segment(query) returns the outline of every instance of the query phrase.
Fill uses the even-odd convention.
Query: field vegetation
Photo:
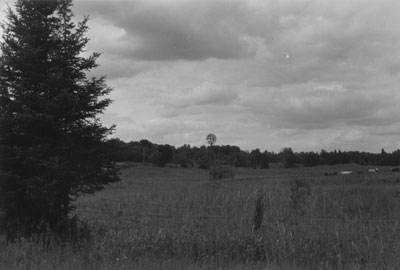
[[[368,167],[357,165],[344,165],[291,168],[249,169],[237,168],[235,178],[208,182],[208,171],[196,169],[166,168],[138,165],[125,168],[121,172],[121,182],[112,184],[102,192],[80,198],[76,203],[77,209],[75,213],[82,221],[80,232],[85,240],[60,244],[49,235],[32,237],[28,239],[21,238],[12,243],[0,239],[0,269],[7,269],[400,269],[400,174],[382,166],[379,173],[368,173]],[[259,231],[253,231],[253,217],[256,199],[265,194],[263,223]],[[361,173],[343,176],[336,175],[328,176],[323,175],[342,170],[353,170]]]

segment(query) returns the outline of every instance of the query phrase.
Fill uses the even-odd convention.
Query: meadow
[[[57,244],[50,239],[20,239],[11,244],[0,238],[0,269],[205,269],[391,269],[400,269],[400,173],[391,171],[389,167],[381,167],[378,173],[368,173],[368,166],[344,165],[292,168],[248,169],[238,168],[234,179],[208,181],[208,170],[173,168],[165,168],[137,165],[131,165],[121,170],[121,182],[108,186],[104,191],[79,198],[75,213],[92,233],[91,239],[81,244],[71,243]],[[263,224],[259,230],[253,231],[253,218],[256,199],[265,195]],[[352,170],[359,173],[343,176],[337,175],[325,176],[326,173],[338,172],[342,170]]]

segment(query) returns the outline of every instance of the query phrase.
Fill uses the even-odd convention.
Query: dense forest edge
[[[229,165],[237,167],[241,167],[265,169],[271,166],[284,167],[329,165],[342,164],[354,164],[380,166],[400,166],[400,149],[388,153],[382,148],[381,153],[372,153],[356,151],[346,151],[336,150],[330,151],[322,150],[319,152],[295,152],[289,147],[284,148],[278,153],[265,150],[263,151],[257,148],[250,151],[241,149],[237,146],[225,145],[214,145],[212,148],[213,153],[217,158],[219,164]],[[210,157],[211,151],[210,147],[204,145],[200,147],[192,146],[187,144],[177,147],[166,144],[157,144],[145,139],[138,141],[125,142],[117,138],[113,138],[108,141],[109,151],[111,158],[114,162],[122,162],[145,163],[163,167],[166,166],[180,166],[186,168],[193,168],[208,169],[210,165]]]

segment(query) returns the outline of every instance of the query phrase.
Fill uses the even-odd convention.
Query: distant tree
[[[270,160],[269,155],[270,155],[266,149],[262,154],[261,156],[260,163],[260,168],[263,169],[269,168],[269,158]]]
[[[142,150],[142,163],[146,163],[150,157],[154,148],[155,148],[152,142],[149,141],[145,139],[141,139],[139,143],[140,143]]]
[[[325,164],[325,165],[329,164],[329,153],[324,149],[322,149],[319,155],[320,156],[321,164]]]
[[[126,147],[124,151],[125,152],[120,153],[123,155],[125,161],[128,161],[138,163],[142,162],[143,158],[143,149],[139,142],[129,141],[131,142],[126,143]]]
[[[194,149],[191,148],[190,145],[186,144],[182,146],[177,148],[174,152],[173,158],[173,162],[180,165],[185,168],[186,168],[193,165],[192,164],[194,157]]]
[[[260,167],[261,164],[262,154],[260,150],[260,149],[257,148],[251,151],[249,156],[251,167],[255,169]]]
[[[108,152],[111,159],[116,162],[126,161],[127,160],[127,156],[126,158],[125,154],[127,148],[127,144],[123,141],[117,138],[113,138],[113,139],[108,140],[107,144],[108,146]]]
[[[105,83],[105,77],[87,79],[86,72],[96,67],[97,52],[85,58],[82,54],[88,41],[84,34],[88,31],[87,18],[77,24],[72,21],[71,0],[17,0],[14,11],[9,7],[6,12],[6,21],[2,26],[4,32],[1,47],[2,54],[0,60],[0,124],[1,128],[0,141],[2,152],[1,162],[0,205],[3,213],[2,226],[9,236],[26,235],[39,232],[50,231],[62,234],[75,224],[69,214],[74,208],[71,203],[82,193],[91,193],[103,189],[105,185],[118,180],[117,170],[107,154],[106,138],[114,129],[102,126],[98,117],[110,103],[110,99],[104,98],[111,90]]]
[[[304,166],[316,166],[320,164],[320,158],[318,154],[319,153],[309,152],[308,152],[303,154],[303,162]]]
[[[174,147],[171,146],[167,144],[165,145],[158,145],[157,149],[160,154],[159,159],[157,163],[159,166],[163,167],[172,160]]]
[[[200,148],[196,148],[195,152],[195,156],[194,158],[200,169],[207,169],[210,167],[211,159],[210,154],[211,156],[211,149],[209,149],[205,146],[201,146]]]
[[[400,164],[400,151],[399,149],[394,151],[393,150],[392,155],[393,165],[395,166],[399,166]]]
[[[343,151],[345,152],[341,152],[339,149],[338,154],[338,159],[337,163],[341,164],[345,164],[349,163],[349,158],[347,152]]]
[[[235,154],[235,163],[234,163],[236,167],[248,167],[250,166],[249,153],[245,151],[241,151]]]
[[[281,162],[282,162],[285,168],[295,167],[294,166],[296,160],[296,157],[292,149],[290,148],[285,148],[281,151],[280,155],[281,157]]]
[[[154,148],[151,152],[150,157],[149,155],[149,160],[153,165],[160,166],[161,154],[157,148]]]

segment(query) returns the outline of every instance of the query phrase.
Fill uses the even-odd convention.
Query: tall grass
[[[393,175],[385,175],[385,181],[371,182],[367,175],[363,180],[360,176],[345,179],[341,178],[306,177],[306,172],[300,179],[293,176],[281,177],[278,182],[273,179],[276,172],[264,171],[266,175],[244,175],[254,172],[244,171],[234,181],[207,182],[201,171],[140,168],[136,170],[125,171],[122,182],[95,196],[82,198],[78,203],[77,215],[93,226],[93,237],[90,242],[79,245],[43,245],[43,240],[21,239],[14,243],[0,242],[0,269],[217,269],[336,269],[400,269],[399,187]],[[259,231],[253,233],[252,222],[256,200],[261,194],[265,194],[265,208],[263,225]]]

